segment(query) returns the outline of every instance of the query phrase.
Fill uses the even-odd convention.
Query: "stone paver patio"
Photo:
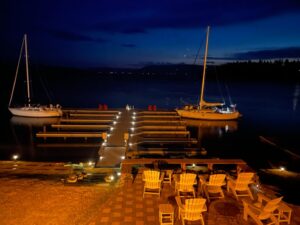
[[[100,210],[98,218],[91,222],[90,225],[159,225],[158,208],[159,204],[166,203],[172,204],[175,209],[175,225],[179,225],[183,223],[178,219],[177,212],[177,208],[175,199],[174,184],[165,184],[164,183],[160,199],[157,195],[146,195],[143,199],[143,186],[142,175],[140,172],[133,181],[131,180],[126,181],[121,187],[117,189],[113,196],[110,197]],[[205,225],[248,225],[255,224],[250,217],[247,222],[243,220],[243,208],[242,203],[235,200],[232,195],[225,191],[225,199],[214,200],[208,204],[208,211],[204,213]],[[300,220],[299,210],[292,213],[292,220],[291,225],[299,224]],[[189,224],[201,224],[198,220],[197,223],[186,223]]]

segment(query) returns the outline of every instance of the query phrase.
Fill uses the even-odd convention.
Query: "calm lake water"
[[[227,82],[227,88],[221,85],[221,90],[215,82],[207,82],[206,89],[206,100],[223,100],[219,97],[221,92],[227,101],[229,96],[243,115],[239,121],[226,124],[209,124],[205,123],[198,126],[189,127],[193,137],[198,138],[200,143],[207,151],[207,157],[230,158],[242,158],[252,167],[257,170],[264,168],[278,168],[282,166],[289,170],[300,172],[300,146],[298,138],[300,133],[300,83],[242,82]],[[95,108],[100,104],[107,104],[109,108],[123,108],[127,104],[132,105],[136,108],[146,108],[149,104],[156,105],[158,109],[173,109],[185,103],[196,103],[200,85],[199,81],[192,81],[182,78],[181,80],[168,78],[169,79],[148,78],[138,79],[134,78],[119,79],[112,77],[78,75],[66,78],[62,81],[58,76],[53,76],[46,85],[49,89],[48,95],[64,107]],[[6,107],[8,99],[1,99],[1,119],[0,160],[10,160],[13,154],[19,154],[21,159],[27,161],[49,161],[84,162],[97,159],[98,147],[78,148],[39,148],[34,134],[42,129],[38,124],[33,124],[11,117]],[[291,190],[297,192],[291,186],[288,190],[279,184],[286,181],[273,179],[263,176],[265,181],[271,184],[275,183],[280,188],[281,193],[288,195]],[[273,141],[279,144],[280,148],[275,148],[260,142],[259,136],[271,137]],[[38,90],[35,95],[43,99],[42,91]],[[10,87],[1,92],[10,92]],[[298,181],[296,188],[300,187]],[[290,150],[290,152],[284,151],[284,149]]]

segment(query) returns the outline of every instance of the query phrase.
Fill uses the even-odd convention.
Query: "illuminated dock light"
[[[119,157],[123,160],[125,159],[125,156],[123,156]]]
[[[110,177],[111,182],[112,181],[116,178],[112,175]]]
[[[103,141],[102,146],[106,146],[106,144],[108,143],[104,142]]]
[[[227,124],[225,127],[225,132],[228,132],[229,130],[229,126]]]
[[[117,122],[115,121],[113,121],[113,123],[115,126]]]
[[[118,115],[121,115],[121,112],[119,110]]]
[[[99,158],[100,160],[104,160],[102,159],[105,157],[101,156]]]
[[[280,167],[280,171],[285,171],[286,170],[285,167],[281,166],[283,167]]]
[[[191,165],[194,167],[197,165],[193,164]]]
[[[130,148],[132,145],[132,143],[129,143]]]
[[[107,134],[107,137],[110,137],[111,135],[112,134]]]
[[[133,134],[130,134],[130,137],[133,137]]]
[[[135,121],[131,122],[133,124],[131,125],[135,125]]]
[[[137,118],[134,116],[132,116],[132,119],[135,120]]]
[[[91,162],[90,160],[88,163],[88,166],[92,166],[93,164],[92,160]]]
[[[130,128],[132,132],[133,131],[136,129],[133,127]]]
[[[119,116],[117,114],[116,119],[119,119]]]
[[[136,112],[133,112],[133,115],[136,115]]]
[[[112,127],[110,127],[110,131],[113,131],[115,129]]]
[[[17,160],[19,157],[20,156],[16,154],[15,153],[12,157],[13,160]]]
[[[117,176],[121,176],[121,172],[117,172]]]

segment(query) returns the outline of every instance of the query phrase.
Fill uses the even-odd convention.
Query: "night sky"
[[[204,50],[205,38],[205,32],[207,25],[211,26],[209,53],[210,60],[220,63],[230,60],[238,60],[282,58],[300,58],[300,0],[294,0],[196,0],[152,0],[148,1],[138,0],[88,0],[84,1],[74,0],[5,0],[0,3],[1,32],[0,39],[1,54],[0,61],[16,62],[24,33],[28,33],[30,62],[61,66],[92,67],[108,66],[113,67],[140,67],[150,64],[184,63],[192,64],[199,48]]]

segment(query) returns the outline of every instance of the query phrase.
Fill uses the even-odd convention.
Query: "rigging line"
[[[45,86],[45,81],[42,76],[39,76],[40,80],[41,83],[47,97],[49,102],[52,102],[51,93],[49,93],[49,89],[48,91],[46,84]]]
[[[220,84],[218,73],[216,66],[214,66],[215,74],[216,79],[219,92],[220,92],[222,100],[223,100],[223,103],[227,102],[225,100],[225,98]]]
[[[196,65],[198,57],[199,59],[199,63],[200,61],[200,56],[199,58],[200,50],[204,48],[206,36],[204,34],[204,38],[203,36],[202,39],[200,43],[201,43],[199,48],[198,49],[197,53],[194,59],[193,65]],[[200,96],[197,97],[197,102],[201,101],[200,100]]]
[[[24,46],[25,39],[23,37],[23,39],[20,51],[18,62],[15,74],[15,76],[12,90],[9,102],[9,105],[8,105],[10,108],[11,104],[13,97],[15,89],[16,82],[18,73],[19,72],[19,68],[22,56],[22,54]]]
[[[229,101],[230,105],[234,105],[233,104],[229,90],[228,86],[229,85],[225,84],[226,89]]]

